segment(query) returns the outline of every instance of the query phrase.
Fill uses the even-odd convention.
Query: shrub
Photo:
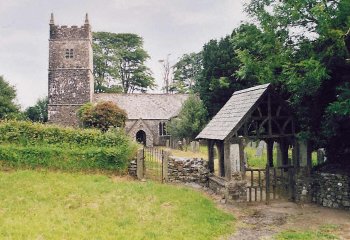
[[[117,105],[110,101],[105,102],[100,102],[95,105],[93,105],[90,103],[84,105],[79,109],[78,114],[79,118],[81,122],[84,127],[97,128],[104,132],[106,132],[110,127],[119,128],[125,128],[125,123],[127,116],[126,112],[118,107]]]
[[[52,125],[45,125],[37,123],[13,121],[0,121],[0,160],[5,165],[12,167],[28,167],[32,168],[41,167],[45,168],[76,171],[74,170],[116,170],[121,172],[126,170],[129,160],[135,155],[136,145],[121,131],[110,132],[102,133],[98,130],[88,129],[84,130],[69,128],[64,128]]]

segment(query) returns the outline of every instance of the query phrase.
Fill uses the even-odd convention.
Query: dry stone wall
[[[311,198],[312,196],[312,201],[326,207],[347,209],[350,210],[350,177],[345,175],[319,172],[315,172],[313,175],[312,193]]]
[[[316,203],[325,207],[342,209],[346,209],[350,210],[350,176],[339,174],[323,172],[314,172],[308,175],[305,171],[301,170],[297,175],[296,184],[296,202],[311,202]]]
[[[169,182],[193,182],[202,185],[207,185],[209,173],[207,162],[202,159],[194,158],[181,158],[170,156],[168,162],[168,176]]]

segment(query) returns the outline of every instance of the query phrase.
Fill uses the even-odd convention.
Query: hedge
[[[113,147],[129,141],[128,137],[121,131],[102,133],[98,130],[94,129],[82,129],[66,128],[53,125],[48,125],[23,121],[0,121],[0,143],[7,143],[25,145],[52,144],[63,144],[79,146],[91,146],[89,145],[104,147]]]
[[[97,170],[109,170],[121,172],[126,171],[129,161],[135,153],[136,146],[122,131],[118,132],[101,133],[99,130],[86,130],[60,127],[51,125],[45,125],[37,123],[10,121],[0,121],[0,161],[2,165],[17,168],[25,167],[28,168],[43,168],[70,171]]]

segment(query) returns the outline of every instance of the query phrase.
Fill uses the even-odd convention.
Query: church
[[[94,93],[93,57],[92,42],[92,33],[87,13],[83,26],[63,26],[55,25],[52,13],[50,21],[49,52],[48,85],[48,118],[49,122],[65,126],[71,126],[76,127],[80,125],[77,116],[77,111],[84,103],[95,103],[101,101],[112,101],[120,107],[125,110],[128,116],[125,129],[128,135],[132,138],[150,147],[156,145],[164,145],[169,136],[166,131],[166,125],[168,121],[178,115],[184,102],[189,96],[185,94],[151,94],[143,93],[127,94],[117,93],[113,94],[109,93]]]

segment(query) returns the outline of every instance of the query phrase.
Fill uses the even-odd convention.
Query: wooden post
[[[208,145],[208,165],[209,171],[210,173],[214,173],[214,155],[213,148],[214,144],[213,140],[209,140],[207,141]]]
[[[266,203],[269,204],[270,200],[270,167],[273,167],[273,140],[269,139],[266,141],[267,145],[267,157],[266,174]]]
[[[168,182],[168,163],[169,155],[170,155],[168,151],[163,151],[162,158],[162,164],[163,168],[162,166],[163,175],[162,173],[163,177],[162,182]]]
[[[140,181],[141,180],[144,178],[144,149],[139,149],[137,153],[137,177]]]
[[[267,162],[269,166],[269,167],[273,167],[273,140],[269,139],[267,141],[266,139],[267,147]]]
[[[293,143],[292,160],[293,165],[296,170],[298,170],[300,166],[299,155],[299,146],[297,141],[294,137],[292,141]]]
[[[284,166],[289,165],[288,156],[288,141],[287,143],[286,139],[281,139],[280,144],[281,153],[282,157],[282,165]]]
[[[268,163],[266,165],[265,179],[266,177],[266,204],[269,204],[270,200],[270,167]]]
[[[219,165],[219,174],[221,177],[225,177],[225,173],[224,158],[224,145],[223,141],[221,141],[217,143],[218,151],[219,157],[218,155]]]

